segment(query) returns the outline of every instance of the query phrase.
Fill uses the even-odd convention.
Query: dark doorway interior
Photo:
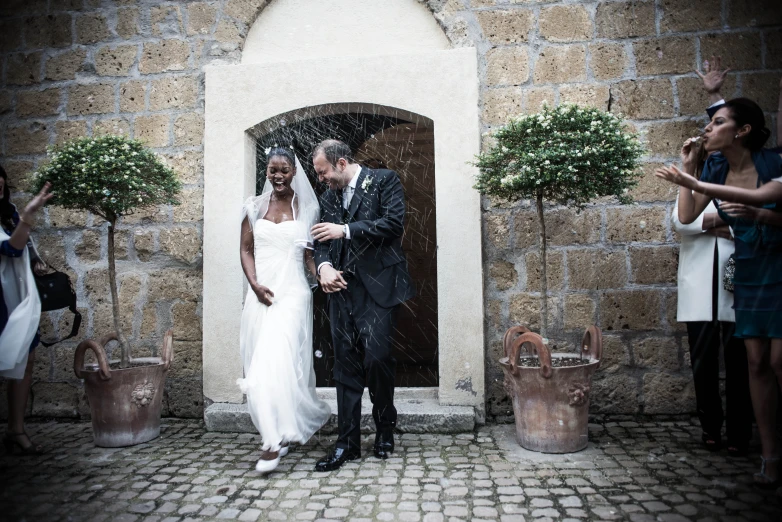
[[[407,209],[403,246],[407,255],[410,271],[417,288],[417,296],[400,309],[398,327],[393,341],[398,365],[396,383],[397,387],[429,387],[438,385],[437,282],[433,125],[430,119],[414,123],[398,117],[360,112],[352,112],[311,117],[288,124],[284,119],[257,140],[257,194],[263,189],[266,164],[265,149],[276,145],[293,147],[317,193],[321,194],[327,188],[316,181],[310,155],[316,144],[327,138],[338,138],[350,145],[359,163],[376,168],[391,168],[399,174],[405,189]],[[334,386],[332,378],[333,357],[328,317],[325,309],[326,295],[318,289],[314,296],[315,319],[314,332],[315,367],[318,387]]]

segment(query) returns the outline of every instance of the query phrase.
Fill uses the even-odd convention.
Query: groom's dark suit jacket
[[[320,197],[321,221],[349,225],[351,238],[315,243],[315,259],[318,266],[324,262],[330,262],[336,269],[355,274],[375,302],[381,307],[389,308],[412,298],[416,294],[408,270],[405,256],[400,244],[404,229],[405,203],[403,187],[396,172],[384,169],[371,169],[362,166],[349,209],[344,212],[342,202],[342,191],[328,190]]]

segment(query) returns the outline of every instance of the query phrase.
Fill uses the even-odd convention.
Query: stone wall
[[[431,0],[426,2],[454,47],[475,46],[480,56],[483,130],[487,132],[513,114],[536,111],[542,102],[577,101],[626,114],[644,135],[649,151],[645,175],[635,194],[638,205],[620,208],[608,200],[577,214],[565,208],[549,208],[551,313],[555,342],[572,344],[586,325],[595,322],[605,330],[605,358],[593,396],[594,412],[671,413],[693,410],[686,341],[675,320],[677,240],[668,221],[675,192],[650,176],[655,165],[674,159],[680,143],[704,122],[705,98],[692,71],[708,55],[718,52],[733,70],[723,93],[753,97],[772,115],[775,110],[782,65],[782,13],[772,0],[521,1],[501,0]],[[27,174],[45,160],[45,147],[77,136],[119,132],[143,139],[169,162],[185,184],[181,206],[154,208],[124,220],[120,227],[120,296],[125,309],[123,320],[139,356],[157,352],[163,331],[174,327],[176,359],[167,386],[166,413],[177,416],[201,416],[201,258],[203,175],[203,66],[213,62],[238,63],[246,31],[268,2],[264,0],[237,0],[160,2],[143,0],[8,0],[0,6],[0,117],[2,162],[17,189],[13,200],[24,204]],[[509,414],[498,365],[501,334],[512,323],[539,324],[535,212],[525,204],[485,201],[485,236],[488,415],[497,418]],[[105,333],[111,324],[106,272],[106,226],[98,217],[51,207],[41,217],[34,235],[51,265],[68,270],[75,278],[84,321],[80,338]],[[88,413],[81,388],[71,369],[75,340],[38,351],[31,412],[47,416],[79,416]],[[69,313],[55,312],[41,318],[45,338],[69,331]]]

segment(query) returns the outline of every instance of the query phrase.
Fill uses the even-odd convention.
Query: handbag
[[[734,292],[734,285],[735,263],[735,259],[734,254],[731,254],[728,259],[724,268],[723,275],[723,288],[730,292]]]
[[[41,305],[41,311],[45,312],[67,308],[75,315],[71,331],[68,336],[53,342],[40,341],[44,347],[48,347],[78,335],[82,317],[76,306],[77,302],[77,297],[70,280],[67,274],[54,270],[53,272],[42,275],[34,275],[37,289],[39,294]]]

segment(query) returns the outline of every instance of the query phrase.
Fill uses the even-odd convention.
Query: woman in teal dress
[[[780,477],[780,450],[775,435],[777,400],[777,382],[782,383],[782,212],[782,158],[776,153],[762,148],[769,136],[762,110],[751,100],[741,98],[728,101],[713,117],[703,134],[704,145],[707,151],[714,152],[707,161],[700,181],[689,175],[694,169],[688,150],[681,151],[687,158],[683,172],[675,167],[660,168],[656,175],[681,186],[679,197],[679,218],[682,223],[692,222],[712,200],[717,207],[720,217],[731,226],[735,241],[734,305],[736,322],[736,337],[744,339],[748,357],[751,395],[762,446],[762,470],[753,477],[759,487],[777,487]]]

